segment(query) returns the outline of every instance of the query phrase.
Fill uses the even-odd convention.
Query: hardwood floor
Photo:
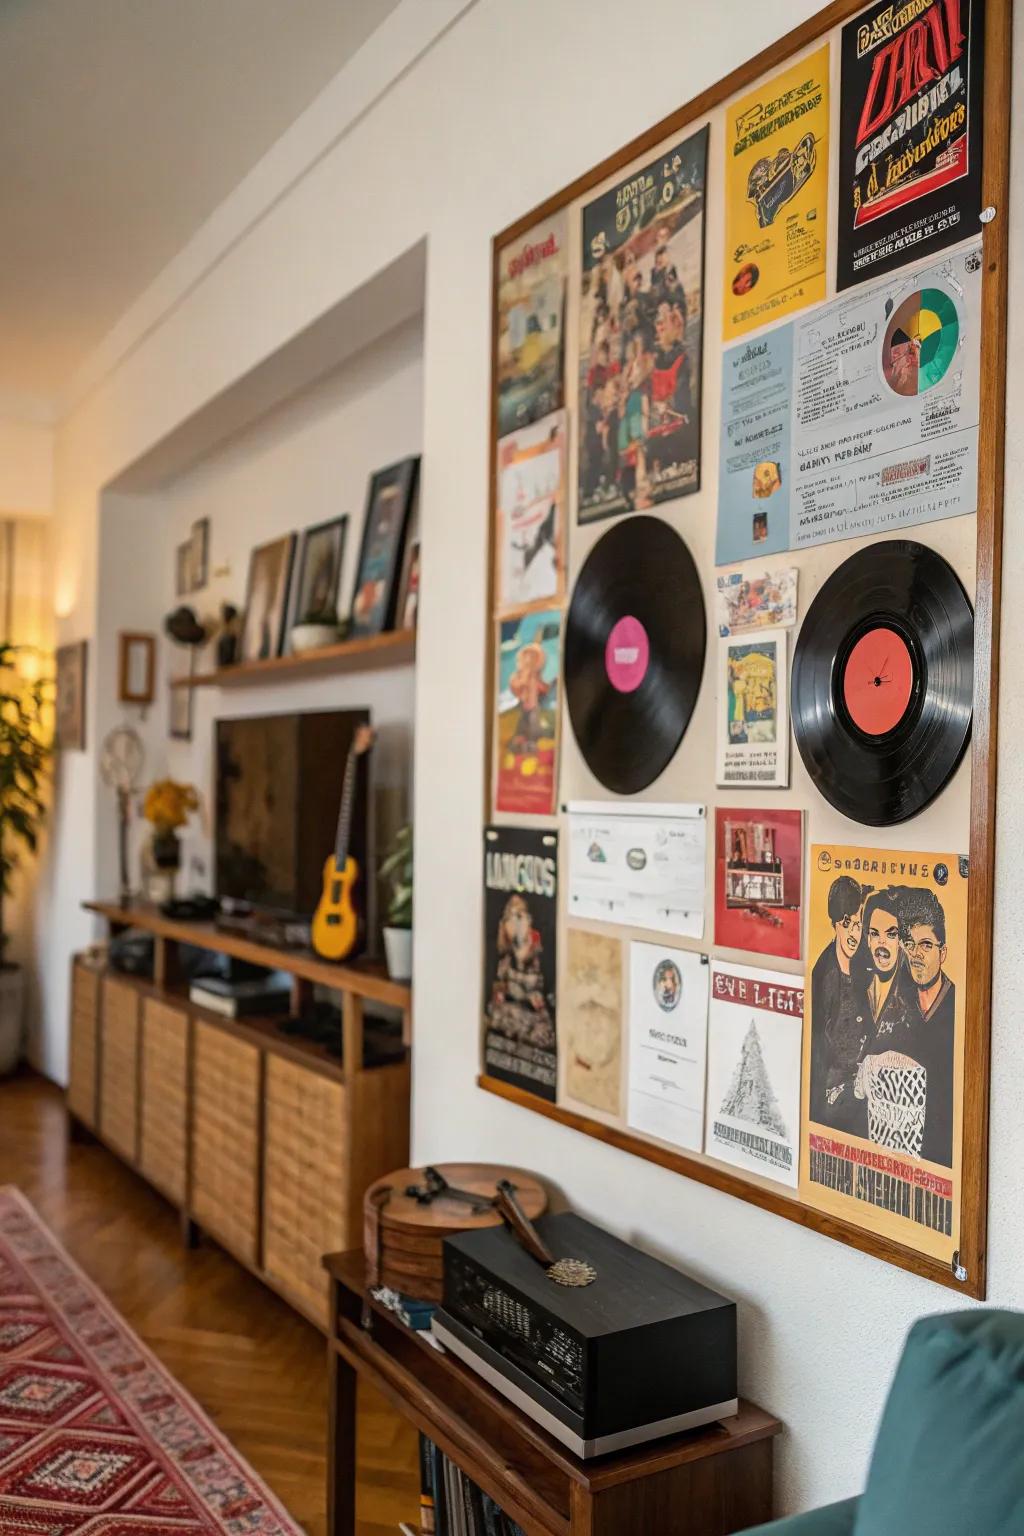
[[[182,1250],[176,1213],[146,1184],[95,1142],[69,1143],[62,1095],[51,1085],[28,1073],[0,1082],[0,1184],[17,1184],[84,1270],[274,1490],[309,1536],[326,1536],[325,1497],[326,1354],[322,1336],[220,1250],[207,1243],[193,1253]],[[415,1519],[418,1483],[416,1434],[378,1397],[366,1391],[360,1398],[359,1484],[358,1488],[359,1536],[396,1536],[398,1521]]]

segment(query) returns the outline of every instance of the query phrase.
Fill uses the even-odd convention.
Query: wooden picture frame
[[[350,622],[350,638],[363,637],[379,634],[393,628],[404,545],[416,490],[420,459],[415,455],[375,472],[370,479],[362,533],[360,553],[353,588]]]
[[[349,519],[346,513],[307,528],[303,533],[297,564],[291,603],[290,627],[305,623],[327,623],[336,622]]]
[[[151,704],[155,696],[156,640],[153,634],[139,632],[120,632],[118,639],[119,654],[118,669],[118,702],[145,706]]]
[[[286,631],[296,538],[293,532],[252,549],[250,556],[246,598],[239,642],[238,662],[242,663],[276,658],[281,655]]]
[[[190,551],[190,591],[194,592],[205,588],[209,581],[210,520],[208,516],[195,521],[192,525],[191,537],[189,541]]]
[[[193,698],[194,690],[189,680],[172,681],[169,687],[168,718],[168,734],[171,739],[186,742],[191,741],[193,724]]]
[[[981,258],[980,388],[974,624],[974,716],[970,749],[969,886],[967,901],[967,956],[962,1095],[963,1136],[959,1174],[959,1245],[949,1262],[810,1205],[785,1190],[583,1114],[482,1074],[479,1087],[583,1134],[733,1196],[965,1295],[984,1300],[986,1293],[988,1154],[998,688],[1004,470],[1008,264],[1012,0],[987,0],[984,9],[984,63]],[[865,0],[836,0],[496,235],[492,244],[492,351],[490,439],[490,536],[486,726],[483,823],[490,822],[495,626],[494,534],[496,511],[499,253],[530,231],[755,84],[865,10]]]
[[[86,744],[86,700],[88,641],[84,640],[57,647],[56,655],[55,744],[58,750],[84,751]]]

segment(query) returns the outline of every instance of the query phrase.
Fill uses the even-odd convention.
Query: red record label
[[[905,716],[912,696],[914,683],[914,666],[912,654],[905,641],[891,628],[880,626],[866,632],[855,644],[846,661],[842,681],[844,702],[854,724],[864,733],[871,736],[882,736],[893,730]]]

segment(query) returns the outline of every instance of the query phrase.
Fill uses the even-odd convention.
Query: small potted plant
[[[148,851],[147,893],[152,901],[170,900],[174,893],[175,878],[181,862],[180,828],[187,824],[189,815],[198,808],[198,794],[193,786],[166,779],[152,783],[146,793],[143,805],[143,815],[154,827]]]
[[[381,866],[380,875],[388,885],[389,893],[384,933],[385,951],[389,975],[396,981],[408,981],[412,974],[413,862],[413,831],[411,825],[407,824],[399,829]]]
[[[43,793],[52,744],[48,723],[48,681],[23,675],[17,668],[23,651],[31,659],[28,649],[0,643],[0,1077],[14,1071],[22,1053],[24,1020],[24,971],[20,965],[7,959],[8,933],[5,898],[11,894],[13,879],[23,852],[35,853],[46,810]]]

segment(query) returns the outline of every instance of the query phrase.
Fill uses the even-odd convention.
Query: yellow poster
[[[959,1246],[963,1060],[968,872],[966,857],[815,844],[810,859],[808,954],[811,970],[805,1017],[801,1197],[809,1204],[949,1264]]]
[[[723,288],[723,336],[726,342],[752,329],[795,312],[825,297],[828,193],[829,44],[732,103],[726,110],[726,265]]]

